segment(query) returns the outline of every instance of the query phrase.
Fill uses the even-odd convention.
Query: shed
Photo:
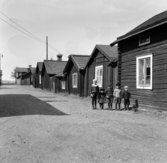
[[[15,71],[16,75],[16,84],[21,85],[21,79],[22,75],[28,72],[29,71],[28,68],[26,68],[16,67]]]
[[[67,93],[67,85],[66,84],[67,80],[66,75],[62,72],[64,71],[61,72],[54,76],[55,86],[55,93]]]
[[[36,75],[35,79],[36,83],[36,88],[41,88],[42,90],[42,81],[41,74],[42,70],[43,62],[37,62],[36,71]]]
[[[132,102],[134,99],[138,99],[140,107],[142,105],[146,107],[161,109],[166,109],[167,103],[167,11],[163,12],[154,16],[138,26],[129,32],[122,36],[117,38],[117,40],[112,43],[111,42],[111,46],[118,44],[119,51],[118,64],[119,69],[118,74],[118,79],[122,87],[128,85],[130,91],[132,95]]]
[[[54,60],[44,60],[44,63],[42,69],[42,74],[41,72],[42,78],[42,88],[45,89],[55,92],[55,83],[53,77],[57,74],[58,74],[63,71],[65,66],[67,62],[68,61]]]
[[[97,79],[97,84],[98,84],[100,88],[104,88],[106,91],[108,83],[111,83],[113,87],[114,87],[117,81],[117,58],[118,54],[117,47],[115,46],[111,47],[110,45],[96,45],[93,50],[91,55],[85,67],[86,72],[85,79],[85,90],[84,92],[85,96],[89,96],[90,94],[90,93],[92,82],[93,79]]]
[[[34,78],[36,68],[35,67],[31,67],[31,64],[28,69],[28,72],[23,74],[21,78],[21,85],[31,85],[35,86],[35,83],[32,83],[35,81],[33,80]]]
[[[84,92],[85,86],[84,82],[85,74],[85,66],[88,61],[90,56],[88,55],[70,55],[67,63],[63,72],[66,76],[66,87],[67,91],[69,94],[73,94],[81,96],[84,96]]]

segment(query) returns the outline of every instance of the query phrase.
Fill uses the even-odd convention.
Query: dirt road
[[[1,86],[0,89],[0,163],[133,163],[167,163],[167,112],[147,111],[140,111],[137,113],[130,111],[122,111],[96,110],[91,110],[90,99],[86,98],[77,98],[73,96],[64,96],[52,93],[31,87],[23,86]]]

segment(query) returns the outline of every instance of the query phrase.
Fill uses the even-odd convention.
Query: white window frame
[[[102,87],[103,83],[103,65],[99,65],[101,66],[96,66],[95,69],[95,78],[97,81],[97,85],[100,87]],[[102,69],[102,76],[100,78],[100,83],[98,79],[97,73],[99,69]]]
[[[149,55],[140,56],[136,57],[136,88],[139,89],[152,89],[153,83],[152,78],[153,80],[153,58],[152,54],[147,54]],[[146,85],[140,86],[139,83],[139,60],[141,59],[145,59],[146,58],[150,58],[150,86],[144,86]]]
[[[39,84],[41,84],[41,75],[39,75]]]
[[[147,34],[142,34],[144,35],[139,36],[139,46],[142,46],[150,43],[150,33],[145,33]],[[149,40],[145,42],[142,43],[140,42],[142,37],[147,36],[148,35]]]
[[[62,80],[61,84],[62,82],[62,89],[65,89],[65,80]]]
[[[77,73],[73,73],[72,76],[72,84],[73,88],[77,88],[78,76],[78,74]],[[74,78],[76,75],[76,82],[75,84],[75,79]]]

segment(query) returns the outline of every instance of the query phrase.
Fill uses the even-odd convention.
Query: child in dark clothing
[[[125,85],[124,90],[122,94],[122,98],[124,98],[124,106],[125,106],[124,110],[129,110],[130,101],[131,95],[129,91],[128,90],[128,86],[126,86]]]
[[[96,109],[97,97],[99,92],[99,88],[97,84],[97,80],[95,79],[93,79],[93,84],[91,86],[91,91],[92,105],[92,109]]]
[[[100,91],[98,95],[98,101],[101,109],[104,109],[104,104],[106,101],[106,92],[105,94],[104,89],[100,89]]]
[[[113,97],[113,92],[112,85],[110,84],[108,84],[108,87],[106,92],[106,96],[108,103],[108,109],[111,110],[112,109]]]

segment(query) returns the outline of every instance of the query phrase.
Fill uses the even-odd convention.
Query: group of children
[[[108,87],[106,92],[102,87],[99,91],[99,86],[97,84],[97,80],[95,79],[93,79],[93,83],[91,87],[91,91],[92,105],[92,109],[97,109],[97,99],[101,109],[104,109],[104,103],[108,102],[108,109],[111,110],[112,110],[112,105],[115,99],[115,108],[116,110],[120,110],[121,108],[121,100],[123,97],[124,101],[124,106],[125,106],[124,110],[129,110],[130,101],[131,95],[129,91],[128,90],[128,86],[126,86],[124,87],[124,91],[121,91],[120,86],[121,85],[117,84],[113,92],[112,85],[110,84],[108,84]]]

